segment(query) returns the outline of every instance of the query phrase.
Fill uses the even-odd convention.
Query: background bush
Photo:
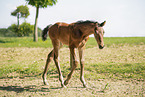
[[[23,22],[19,27],[15,24],[13,24],[7,28],[1,28],[0,31],[0,37],[17,37],[15,36],[19,37],[28,36],[33,36],[34,30],[34,25],[29,24],[31,23]],[[38,29],[38,35],[40,38],[42,30],[39,28]]]

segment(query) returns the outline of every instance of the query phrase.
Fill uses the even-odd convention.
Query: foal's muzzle
[[[99,45],[99,49],[103,49],[105,45],[102,45],[104,46]]]

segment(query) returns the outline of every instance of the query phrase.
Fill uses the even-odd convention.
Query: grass
[[[0,47],[43,47],[47,48],[48,47],[52,47],[50,38],[49,37],[46,41],[42,41],[42,40],[40,37],[38,42],[33,42],[33,38],[31,37],[0,37]],[[104,40],[105,45],[108,47],[115,45],[116,46],[121,46],[126,45],[128,44],[132,46],[135,45],[140,45],[145,44],[145,37],[105,37]],[[87,43],[86,48],[90,48],[98,46],[97,45],[97,43],[93,37],[90,37],[90,38]]]
[[[33,38],[31,37],[21,37],[23,38],[19,37],[0,37],[0,47],[46,47],[44,48],[48,47],[52,47],[51,42],[51,41],[49,38],[48,41],[42,41],[41,37],[40,39],[39,37],[38,42],[33,42]]]
[[[118,46],[130,45],[131,46],[136,45],[145,44],[145,38],[143,37],[105,37],[104,40],[105,46],[110,47],[111,46],[115,46],[113,45]],[[91,47],[89,48],[91,48],[96,46],[97,44],[94,38],[90,38],[88,42],[87,43],[87,48]]]
[[[49,86],[43,86],[41,76],[44,69],[46,59],[47,55],[52,49],[51,43],[50,39],[44,42],[39,38],[39,42],[34,43],[31,37],[15,38],[9,38],[1,37],[0,40],[0,96],[4,97],[11,96],[30,96],[28,97],[35,96],[56,96],[60,97],[65,96],[87,96],[85,97],[92,96],[90,97],[99,96],[123,96],[121,97],[128,96],[137,96],[141,97],[145,96],[144,94],[145,66],[145,37],[128,37],[122,38],[118,37],[108,38],[110,37],[103,38],[106,46],[103,50],[99,50],[96,42],[94,38],[90,38],[86,45],[85,56],[84,55],[85,61],[85,68],[84,75],[89,88],[82,88],[82,84],[79,80],[80,67],[79,64],[71,80],[66,89],[61,89],[56,68],[53,61],[49,66],[48,76]],[[63,47],[60,51],[60,62],[63,75],[66,80],[67,75],[70,71],[69,66],[69,50],[67,47]]]

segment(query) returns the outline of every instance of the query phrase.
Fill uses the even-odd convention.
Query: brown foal
[[[80,65],[80,79],[83,84],[84,87],[87,87],[84,77],[84,64],[83,51],[86,43],[89,38],[89,35],[94,34],[96,40],[100,49],[102,49],[104,48],[104,44],[103,39],[104,31],[103,26],[105,25],[106,21],[99,23],[94,21],[90,21],[86,20],[88,21],[80,21],[73,23],[69,24],[60,22],[58,23],[53,24],[55,25],[50,25],[45,28],[44,29],[42,33],[42,39],[45,40],[46,40],[47,36],[48,33],[53,45],[53,49],[48,55],[44,71],[42,76],[44,84],[46,85],[48,84],[46,79],[49,63],[50,65],[51,60],[54,60],[56,66],[59,74],[59,78],[62,87],[66,87],[66,86],[71,78],[74,71],[78,64],[76,57],[75,49],[78,48],[79,53]],[[60,64],[58,59],[59,55],[59,49],[64,45],[62,44],[68,45],[68,46],[70,50],[70,62],[71,70],[67,77],[67,78],[64,82],[60,67]]]

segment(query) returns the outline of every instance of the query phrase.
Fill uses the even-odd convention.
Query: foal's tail
[[[42,39],[44,42],[47,38],[48,31],[49,29],[52,25],[51,24],[49,25],[43,29],[42,34]]]

